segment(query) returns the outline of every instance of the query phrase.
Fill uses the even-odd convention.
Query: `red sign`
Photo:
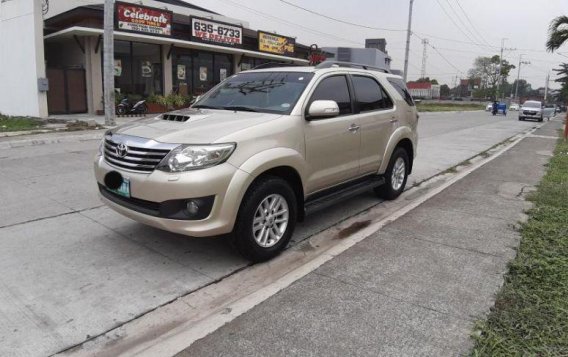
[[[118,30],[143,33],[164,36],[171,36],[173,13],[169,11],[137,5],[125,3],[116,3],[116,26]]]

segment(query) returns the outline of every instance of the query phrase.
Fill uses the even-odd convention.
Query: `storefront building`
[[[176,93],[185,96],[193,96],[202,94],[232,74],[269,62],[290,63],[307,65],[310,47],[297,44],[293,38],[261,31],[250,30],[246,22],[224,16],[179,0],[151,0],[137,1],[127,0],[115,4],[114,56],[115,60],[115,88],[120,95],[141,98]],[[43,36],[45,71],[49,86],[47,93],[48,114],[88,113],[101,113],[103,106],[102,45],[103,23],[103,0],[51,0],[49,10],[43,15],[44,27]]]

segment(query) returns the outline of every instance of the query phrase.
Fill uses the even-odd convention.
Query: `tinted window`
[[[380,85],[373,79],[369,77],[359,76],[353,76],[353,82],[356,100],[360,112],[370,111],[384,109],[392,107],[392,101],[384,93]]]
[[[329,77],[320,82],[313,94],[310,102],[317,100],[333,100],[337,102],[340,111],[340,115],[352,113],[351,100],[346,78],[345,76],[332,76],[334,77]]]
[[[414,106],[414,103],[412,97],[409,92],[404,83],[401,79],[395,78],[388,78],[388,80],[393,86],[397,91],[410,106]]]

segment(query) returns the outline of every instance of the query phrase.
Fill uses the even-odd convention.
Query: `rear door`
[[[360,171],[361,175],[376,173],[379,169],[386,147],[391,136],[398,123],[393,102],[376,78],[370,75],[361,75],[357,74],[351,76],[352,85],[354,90],[354,100],[357,119],[361,127]]]
[[[314,100],[333,100],[337,102],[340,110],[340,115],[336,117],[311,120],[306,117],[305,130],[306,159],[309,165],[309,175],[306,185],[308,194],[327,188],[357,177],[359,170],[360,142],[361,137],[353,107],[351,90],[349,87],[347,75],[343,74],[339,75],[336,74],[321,78],[307,102],[306,111]]]

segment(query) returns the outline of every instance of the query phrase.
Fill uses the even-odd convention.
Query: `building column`
[[[233,73],[235,73],[235,74],[241,71],[239,64],[243,56],[242,54],[233,54]]]
[[[43,21],[41,1],[31,0],[19,0],[15,1],[0,1],[0,33],[2,37],[0,44],[0,112],[4,114],[39,117],[48,117],[47,91],[40,91],[39,80],[46,78],[46,69],[44,47],[43,29],[44,25]]]
[[[93,115],[99,110],[103,110],[103,104],[102,100],[103,96],[102,55],[101,55],[103,47],[102,44],[102,38],[97,52],[97,46],[99,39],[98,37],[85,37],[85,68],[86,76],[87,98],[88,113]]]
[[[164,87],[164,95],[166,95],[173,91],[172,63],[171,55],[168,59],[168,54],[170,50],[170,45],[162,45],[162,71]]]

